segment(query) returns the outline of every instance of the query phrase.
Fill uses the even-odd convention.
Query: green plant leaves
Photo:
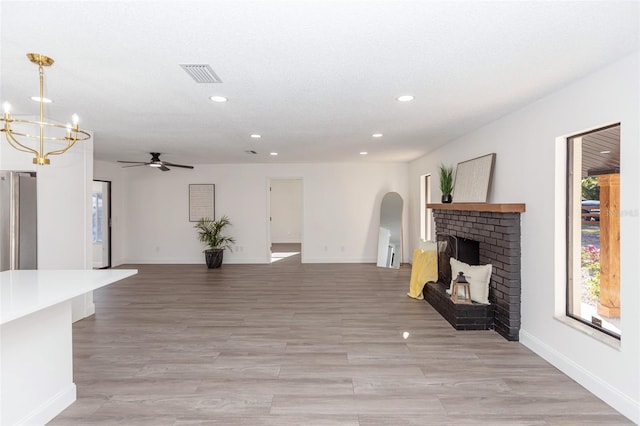
[[[198,233],[198,239],[209,249],[213,250],[228,249],[233,252],[232,245],[236,243],[234,238],[229,236],[223,235],[224,228],[231,225],[229,218],[225,215],[216,221],[210,218],[201,218],[194,226]]]

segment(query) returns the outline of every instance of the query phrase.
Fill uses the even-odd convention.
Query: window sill
[[[617,339],[595,329],[578,321],[566,316],[554,316],[555,319],[599,341],[619,351],[621,350],[621,340]]]

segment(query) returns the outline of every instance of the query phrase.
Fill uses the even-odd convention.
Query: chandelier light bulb
[[[73,124],[77,126],[79,122],[79,116],[77,114],[73,114],[72,116],[72,120]]]
[[[2,105],[3,111],[5,114],[9,114],[11,110],[11,106],[9,102],[5,101]]]

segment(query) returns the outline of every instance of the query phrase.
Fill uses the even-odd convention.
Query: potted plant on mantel
[[[452,194],[454,186],[453,167],[448,167],[441,163],[440,168],[440,187],[442,194],[442,203],[452,203]]]
[[[232,252],[232,244],[236,243],[233,237],[223,235],[223,231],[225,227],[231,225],[229,218],[225,215],[218,220],[214,220],[209,218],[201,218],[193,228],[197,229],[199,241],[203,243],[207,248],[204,250],[206,262],[208,268],[218,268],[222,265],[224,249],[228,249]]]

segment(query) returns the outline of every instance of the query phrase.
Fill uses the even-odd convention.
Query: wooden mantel
[[[434,209],[443,210],[466,211],[490,212],[503,213],[521,213],[526,211],[524,203],[459,203],[441,204],[427,203],[427,208]]]

